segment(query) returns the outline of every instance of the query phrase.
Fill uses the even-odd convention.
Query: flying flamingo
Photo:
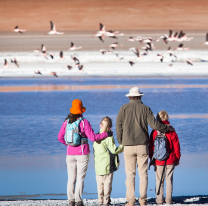
[[[135,63],[133,61],[129,61],[129,63],[132,67]]]
[[[163,58],[164,58],[161,54],[157,54],[157,57],[161,60],[159,61],[163,62]]]
[[[4,61],[4,68],[8,68],[9,66],[9,65],[6,59]]]
[[[19,28],[17,25],[14,29],[15,30],[11,30],[14,32],[24,34],[22,33],[26,31],[27,30],[19,29]]]
[[[171,48],[170,46],[167,51],[167,52],[170,56],[174,56],[176,58],[178,57],[172,53]]]
[[[116,42],[108,46],[111,47],[113,49],[114,49],[119,46],[123,46],[124,45],[120,45],[118,44],[120,43]]]
[[[41,45],[41,51],[40,49],[36,49],[32,52],[41,52],[42,55],[47,59],[49,58],[47,56],[49,55],[51,58],[52,60],[54,58],[54,54],[52,53],[47,53],[46,50],[46,46],[45,48],[44,44]]]
[[[55,23],[54,25],[52,21],[50,21],[51,29],[51,31],[47,33],[50,34],[64,34],[64,32],[57,32],[56,29]]]
[[[189,48],[185,48],[184,49],[183,44],[179,44],[178,48],[174,49],[177,50],[189,50]]]
[[[105,32],[105,27],[101,22],[100,25],[100,30],[94,35],[91,37],[95,37],[95,36],[99,38],[103,43],[104,41],[105,34],[104,36]]]
[[[138,57],[136,58],[140,58],[141,60],[142,56],[140,54],[139,49],[134,47],[132,48],[128,49],[134,52],[134,54]]]
[[[80,46],[81,47],[76,47],[73,42],[71,42],[71,46],[69,50],[77,50],[83,48]]]
[[[200,44],[203,44],[208,45],[208,32],[206,35],[206,42]]]
[[[185,61],[188,63],[186,64],[193,66],[193,62],[189,59]]]
[[[125,41],[132,41],[130,42],[137,41],[137,39],[133,37],[128,37],[130,38]]]
[[[11,63],[14,63],[18,68],[19,66],[19,65],[15,57],[13,60],[11,58]]]

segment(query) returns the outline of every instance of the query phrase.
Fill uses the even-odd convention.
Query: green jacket
[[[165,124],[163,124],[157,121],[156,120],[153,114],[153,113],[149,107],[144,105],[141,100],[130,100],[130,102],[122,106],[121,107],[117,116],[116,125],[116,131],[118,143],[124,145],[124,146],[143,145],[147,145],[149,144],[149,140],[148,125],[154,130],[158,130],[161,132],[165,133],[169,130],[169,126]]]
[[[118,154],[124,151],[123,150],[124,146],[122,145],[116,147],[114,139],[114,137],[107,137],[107,138],[93,143],[94,155],[95,169],[96,175],[106,175],[111,173],[117,170],[119,165],[119,159],[117,154]]]

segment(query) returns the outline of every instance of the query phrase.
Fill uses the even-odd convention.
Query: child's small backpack
[[[71,123],[67,123],[67,126],[66,127],[64,139],[67,145],[73,146],[75,147],[88,142],[86,138],[82,137],[81,132],[79,130],[79,125],[82,120],[83,124],[83,130],[84,128],[84,122],[82,117],[78,118],[75,122]]]
[[[157,136],[155,138],[154,143],[154,147],[153,158],[160,161],[163,161],[167,159],[169,155],[169,152],[167,150],[167,144],[168,140],[165,134],[166,133],[162,133],[158,131],[157,132]]]

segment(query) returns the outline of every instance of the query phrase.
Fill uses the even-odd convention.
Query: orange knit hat
[[[81,114],[85,112],[86,110],[85,106],[84,108],[82,102],[82,101],[78,99],[76,99],[72,101],[72,107],[70,108],[70,112],[73,114]]]

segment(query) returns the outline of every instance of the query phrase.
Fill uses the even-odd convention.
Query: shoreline
[[[21,196],[17,197],[20,199],[6,199],[12,197],[10,196],[4,196],[6,198],[4,199],[1,198],[2,196],[0,196],[0,203],[3,206],[22,205],[26,206],[27,205],[33,206],[31,205],[48,205],[46,206],[53,205],[61,205],[63,206],[68,205],[68,200],[54,199],[26,199],[19,197]],[[208,195],[198,195],[192,196],[194,195],[190,196],[173,196],[173,204],[171,205],[181,205],[179,206],[188,205],[192,205],[190,206],[197,205],[207,205],[208,201]],[[111,198],[111,205],[125,205],[127,199],[123,198]],[[89,205],[93,206],[94,205],[98,206],[99,205],[97,199],[83,199],[84,206],[85,205]],[[155,197],[148,197],[148,205],[157,205],[156,200],[155,202]],[[135,205],[139,205],[138,199],[135,204]],[[53,194],[46,194],[49,195],[55,195]],[[35,195],[33,196],[37,196],[39,195]]]

